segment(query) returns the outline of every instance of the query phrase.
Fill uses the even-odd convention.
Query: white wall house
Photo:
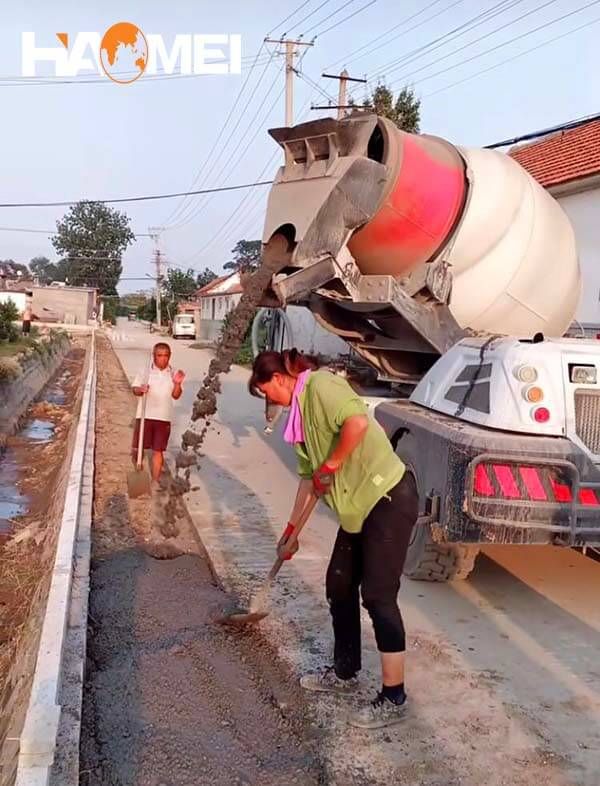
[[[576,335],[583,328],[588,336],[597,337],[600,333],[600,119],[596,119],[548,136],[531,143],[510,151],[511,155],[541,183],[559,202],[571,221],[575,233],[582,276],[582,292],[575,323],[569,333]]]

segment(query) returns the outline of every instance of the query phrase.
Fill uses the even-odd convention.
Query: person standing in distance
[[[181,397],[183,391],[182,386],[185,376],[182,370],[173,371],[170,365],[171,350],[168,344],[159,341],[153,348],[153,360],[146,383],[142,371],[134,379],[132,389],[135,396],[139,397],[132,447],[132,458],[135,465],[137,461],[137,450],[142,408],[142,396],[146,393],[146,404],[143,441],[144,450],[151,450],[151,476],[153,481],[158,484],[164,463],[164,452],[167,447],[171,429],[173,402]]]

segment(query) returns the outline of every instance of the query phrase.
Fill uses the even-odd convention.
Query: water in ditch
[[[46,444],[51,442],[55,434],[55,424],[51,421],[43,418],[33,417],[24,423],[22,427],[11,439],[11,443],[0,456],[0,544],[6,541],[13,532],[15,522],[30,511],[31,500],[28,495],[23,493],[20,488],[20,462],[17,455],[16,444],[21,454],[23,448],[27,448],[27,443],[38,444]],[[62,395],[63,403],[65,399],[65,392],[60,388],[60,379],[52,384],[48,391],[53,403]],[[46,402],[50,400],[45,394],[40,402]]]

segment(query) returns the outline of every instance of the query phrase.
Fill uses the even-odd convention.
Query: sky
[[[315,44],[300,51],[301,71],[294,84],[295,123],[333,113],[309,108],[328,101],[317,88],[337,99],[337,83],[320,77],[324,70],[338,72],[345,66],[352,76],[368,78],[371,88],[384,79],[395,91],[408,83],[421,99],[421,130],[467,146],[485,145],[600,112],[600,0],[315,0],[257,0],[209,2],[142,0],[90,2],[43,0],[0,5],[0,97],[2,137],[0,203],[106,199],[177,192],[270,180],[282,157],[266,129],[284,125],[284,63],[276,45],[262,43],[265,37],[287,34]],[[68,31],[71,42],[78,31],[104,31],[118,21],[131,21],[147,34],[161,34],[169,49],[176,34],[241,34],[242,74],[142,78],[125,86],[87,71],[65,84],[42,65],[38,73],[47,77],[41,85],[21,76],[21,34],[33,30],[37,46],[60,46],[55,34]],[[166,263],[183,268],[222,270],[237,240],[260,238],[268,187],[194,197],[116,205],[129,215],[137,240],[125,253],[121,293],[149,288],[154,245],[148,227],[162,227],[158,241]],[[38,254],[56,259],[49,235],[67,207],[0,208],[0,258],[26,262]],[[358,84],[355,97],[362,98],[367,88]]]

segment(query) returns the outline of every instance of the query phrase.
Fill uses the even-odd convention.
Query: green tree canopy
[[[179,269],[173,268],[169,268],[162,284],[162,288],[163,296],[168,303],[175,304],[192,298],[198,288],[198,285],[192,269],[189,269],[185,272]]]
[[[380,84],[375,88],[370,99],[365,99],[364,106],[370,106],[377,115],[383,116],[393,121],[401,130],[411,133],[420,133],[420,109],[421,101],[411,88],[405,86],[395,98],[391,89],[384,84]]]
[[[239,240],[232,250],[233,259],[228,262],[224,265],[224,269],[242,272],[251,272],[257,269],[260,262],[262,250],[262,244],[260,240]]]
[[[201,288],[205,286],[210,283],[218,277],[211,269],[205,268],[202,272],[198,274],[196,281],[198,288]]]
[[[46,256],[36,256],[30,260],[29,266],[31,273],[39,279],[40,284],[49,284],[53,281],[64,281],[65,273],[64,267],[51,262]]]
[[[71,207],[63,219],[57,222],[57,235],[51,240],[57,252],[63,256],[59,264],[64,266],[64,278],[70,285],[95,287],[103,294],[116,294],[116,287],[122,272],[122,255],[126,249],[135,239],[127,215],[111,208],[100,202],[79,202]]]

